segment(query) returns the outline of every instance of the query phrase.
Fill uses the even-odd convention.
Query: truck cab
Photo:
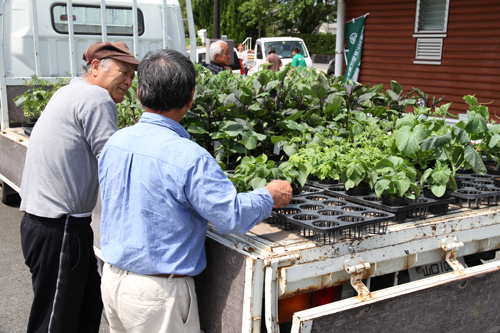
[[[284,66],[292,61],[293,56],[291,51],[293,47],[297,47],[301,50],[301,54],[304,56],[307,66],[308,67],[312,67],[312,60],[310,56],[309,52],[304,42],[301,38],[291,37],[270,37],[268,38],[263,38],[257,39],[255,46],[254,61],[254,67],[258,68],[261,64],[265,63],[266,58],[268,54],[269,47],[274,47],[276,51],[276,55],[280,57],[282,62]]]

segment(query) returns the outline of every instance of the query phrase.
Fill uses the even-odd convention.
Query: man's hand
[[[269,191],[274,201],[273,208],[281,208],[287,206],[290,202],[292,198],[292,188],[290,182],[282,180],[274,180],[264,187]]]
[[[224,66],[225,69],[229,71],[230,71],[231,74],[232,72],[232,68],[229,66]]]

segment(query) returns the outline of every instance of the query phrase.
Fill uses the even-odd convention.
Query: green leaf
[[[456,126],[454,127],[453,128],[453,134],[458,142],[461,143],[470,143],[470,138],[465,130],[462,128]]]
[[[419,143],[427,136],[426,129],[425,125],[417,125],[412,130],[409,126],[404,126],[398,130],[395,135],[396,144],[398,148],[404,156],[410,155],[420,151]]]
[[[389,96],[392,100],[397,101],[399,97],[398,93],[395,92],[391,90],[388,90],[386,91]]]
[[[311,95],[316,98],[323,98],[327,97],[327,92],[322,83],[316,82],[310,88]]]
[[[487,131],[487,121],[481,114],[471,111],[467,111],[468,119],[465,129],[468,133],[474,134],[483,133]]]
[[[420,194],[421,190],[416,184],[412,183],[411,182],[410,187],[415,193],[415,195],[417,198]],[[415,199],[413,198],[415,197],[411,198],[411,199]]]
[[[266,183],[266,179],[255,177],[257,178],[253,178],[250,182],[251,187],[255,190],[261,188],[265,186],[267,182]]]
[[[458,166],[463,164],[462,163],[464,162],[464,148],[461,146],[454,146],[452,153],[452,156],[451,161],[454,166]]]
[[[397,94],[399,94],[402,90],[402,86],[397,82],[393,80],[391,82],[391,87],[392,91],[393,91]]]
[[[468,163],[476,173],[480,173],[483,174],[487,171],[482,158],[479,154],[471,145],[465,147],[464,160],[465,158],[466,163]]]
[[[294,143],[290,145],[286,144],[283,148],[284,152],[289,156],[291,156],[297,153],[297,147],[296,143]]]
[[[450,177],[451,173],[450,169],[440,170],[437,167],[431,174],[431,184],[438,184],[446,186]]]
[[[188,127],[187,129],[189,133],[196,134],[208,134],[209,132],[202,128],[198,126],[194,125],[188,125]]]
[[[274,143],[277,143],[283,140],[285,138],[282,136],[273,136],[271,137],[271,141],[274,145]]]
[[[464,96],[464,98],[465,102],[469,105],[477,105],[477,100],[474,96],[470,95],[466,96]]]
[[[397,181],[397,189],[400,197],[403,197],[410,187],[411,182],[410,181],[408,178],[402,178],[404,179],[400,179],[398,183]]]
[[[418,123],[415,116],[413,114],[409,113],[404,116],[396,121],[396,129],[400,129],[402,127],[407,126],[411,128],[413,128]]]
[[[492,136],[488,145],[489,148],[494,148],[500,141],[500,135],[498,134],[496,134]]]
[[[15,100],[15,104],[16,106],[20,106],[28,99],[26,98],[28,97],[20,95],[18,99],[17,97]]]
[[[242,141],[245,147],[249,150],[255,149],[257,146],[257,138],[249,133],[246,132],[242,134]]]
[[[386,179],[380,179],[375,185],[375,192],[378,198],[379,197],[380,197],[389,186],[390,182],[390,180]]]
[[[430,137],[424,140],[419,144],[422,150],[423,151],[427,151],[429,150],[438,148],[450,143],[452,139],[451,134],[452,133],[448,133],[448,134],[437,136]]]
[[[445,193],[446,189],[446,185],[432,185],[431,188],[432,193],[437,197],[439,198],[443,196]]]

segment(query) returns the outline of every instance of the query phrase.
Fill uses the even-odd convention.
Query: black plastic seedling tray
[[[301,192],[299,194],[295,195],[293,196],[295,197],[299,197],[314,194],[323,194],[324,192],[324,190],[319,188],[306,185],[301,188]]]
[[[457,198],[457,203],[460,207],[473,208],[480,208],[481,205],[491,206],[495,206],[499,204],[500,196],[500,188],[496,187],[492,185],[480,185],[474,186],[464,187],[452,193],[452,197],[453,196]]]
[[[500,200],[500,188],[494,186],[494,178],[499,176],[484,174],[486,175],[474,173],[472,174],[464,174],[459,177],[462,179],[462,188],[452,193],[453,196],[457,198],[457,203],[460,207],[473,208],[480,208],[481,205],[492,206],[498,205]]]
[[[366,207],[330,197],[324,194],[310,193],[299,196],[294,196],[290,204],[283,208],[273,210],[273,218],[267,221],[277,224],[278,228],[285,230],[291,230],[302,236],[309,237],[313,237],[314,241],[319,244],[333,244],[344,239],[358,239],[368,234],[385,234],[387,231],[388,221],[394,218],[393,214]]]
[[[449,204],[455,202],[455,197],[437,200],[421,196],[413,200],[408,200],[408,204],[404,206],[390,206],[382,204],[381,199],[376,197],[375,193],[371,192],[368,195],[356,196],[347,195],[343,184],[338,184],[327,188],[323,188],[326,194],[339,199],[348,201],[389,212],[394,214],[393,222],[402,222],[407,218],[422,219],[426,218],[429,212],[438,215],[446,214],[448,211]]]

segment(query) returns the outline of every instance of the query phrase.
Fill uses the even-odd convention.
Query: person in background
[[[217,74],[223,71],[227,70],[231,71],[231,66],[230,68],[231,60],[230,51],[228,45],[225,41],[220,40],[215,42],[210,45],[210,63],[205,66],[214,74]]]
[[[104,148],[99,163],[99,179],[102,202],[101,225],[101,250],[106,262],[103,270],[102,291],[104,306],[111,332],[200,332],[198,309],[193,276],[200,274],[206,266],[205,239],[209,220],[222,233],[245,233],[257,223],[270,216],[273,206],[277,208],[286,206],[292,198],[292,189],[288,181],[274,180],[264,187],[248,193],[237,193],[234,186],[208,151],[191,141],[189,133],[179,123],[192,105],[196,76],[194,66],[188,58],[175,50],[163,49],[147,53],[138,68],[138,98],[146,109],[137,125],[115,132]]]
[[[26,265],[31,269],[34,295],[27,332],[98,332],[103,308],[101,299],[100,280],[93,245],[93,233],[90,225],[92,211],[96,205],[98,190],[98,159],[106,141],[117,129],[117,111],[116,104],[121,102],[132,83],[139,60],[132,55],[124,42],[102,42],[90,45],[82,56],[85,62],[81,78],[73,78],[69,85],[62,87],[53,95],[33,129],[28,147],[20,191],[22,200],[20,210],[25,212],[21,225],[21,243]]]
[[[283,65],[281,59],[277,54],[276,56],[276,51],[274,47],[272,47],[272,46],[268,48],[268,55],[266,58],[265,63],[269,63],[268,69],[270,69],[276,72],[278,72]]]
[[[300,67],[307,67],[307,65],[305,61],[304,56],[300,54],[300,49],[296,46],[292,48],[293,59],[292,62],[292,66],[297,67],[300,71]]]
[[[242,43],[241,43],[237,45],[237,51],[238,49],[237,55],[238,53],[238,58],[240,58],[243,66],[244,74],[246,75],[248,72],[248,56],[247,51],[244,50],[244,47]]]

